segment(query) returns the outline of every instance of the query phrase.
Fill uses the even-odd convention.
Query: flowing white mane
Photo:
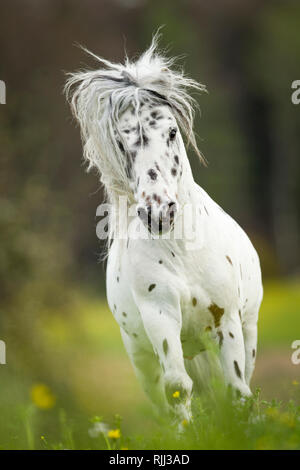
[[[66,94],[74,116],[80,124],[85,159],[88,163],[88,169],[96,167],[100,174],[100,179],[105,187],[109,199],[112,203],[117,195],[129,193],[129,183],[126,171],[126,160],[119,147],[122,140],[119,127],[119,119],[123,112],[131,106],[138,119],[140,105],[147,99],[158,104],[168,104],[171,108],[173,113],[182,132],[202,160],[201,155],[197,146],[193,130],[193,123],[194,111],[197,105],[195,101],[188,93],[188,89],[200,92],[205,90],[205,86],[185,76],[182,70],[171,69],[175,59],[167,59],[157,52],[158,35],[156,33],[148,50],[138,58],[137,62],[132,62],[126,57],[124,64],[115,64],[95,55],[89,51],[84,49],[101,64],[102,68],[95,70],[84,70],[69,74],[65,89]]]

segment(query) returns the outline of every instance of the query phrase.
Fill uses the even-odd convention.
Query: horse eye
[[[176,136],[177,130],[176,128],[172,128],[169,133],[170,140],[174,140]]]

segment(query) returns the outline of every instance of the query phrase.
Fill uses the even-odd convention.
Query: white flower
[[[92,427],[88,430],[89,436],[92,438],[97,438],[101,433],[106,435],[110,428],[109,427],[106,423],[100,422],[95,422]]]

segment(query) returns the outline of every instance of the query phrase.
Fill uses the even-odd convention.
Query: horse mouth
[[[159,221],[158,223],[156,222],[152,222],[152,224],[148,224],[148,231],[153,235],[162,235],[173,231],[174,227],[174,221],[170,222],[169,221],[167,222]]]
[[[173,231],[174,227],[174,213],[165,217],[160,214],[157,221],[151,214],[151,210],[147,210],[140,208],[137,212],[138,217],[140,218],[143,223],[147,228],[149,233],[153,235],[162,235],[167,233]]]

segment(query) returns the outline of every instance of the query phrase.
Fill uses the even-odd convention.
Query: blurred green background
[[[0,4],[0,79],[6,82],[8,103],[0,106],[1,179],[0,208],[1,243],[0,248],[0,339],[6,341],[7,365],[0,365],[0,447],[22,447],[26,430],[26,414],[32,388],[37,382],[49,386],[57,398],[55,408],[64,408],[75,424],[96,414],[108,419],[115,413],[123,415],[129,432],[154,426],[150,406],[139,387],[121,342],[119,331],[107,306],[105,296],[105,266],[98,262],[102,247],[96,236],[96,208],[104,197],[95,174],[84,174],[79,131],[72,120],[62,92],[65,79],[64,72],[95,64],[74,44],[78,43],[113,61],[123,61],[125,47],[131,57],[143,51],[150,43],[152,34],[159,26],[165,24],[161,46],[169,46],[170,56],[184,55],[182,62],[187,73],[207,86],[209,93],[198,99],[202,114],[195,119],[199,146],[209,163],[208,169],[201,166],[191,154],[195,179],[249,234],[261,258],[265,292],[259,324],[259,351],[253,386],[261,386],[263,398],[287,400],[294,397],[293,381],[300,380],[300,367],[291,363],[291,343],[300,337],[299,226],[300,184],[300,107],[291,103],[291,83],[300,77],[299,63],[300,43],[300,3],[295,1],[231,0],[208,2],[204,0],[85,0],[12,0]],[[41,410],[40,434],[55,429],[52,411]]]

